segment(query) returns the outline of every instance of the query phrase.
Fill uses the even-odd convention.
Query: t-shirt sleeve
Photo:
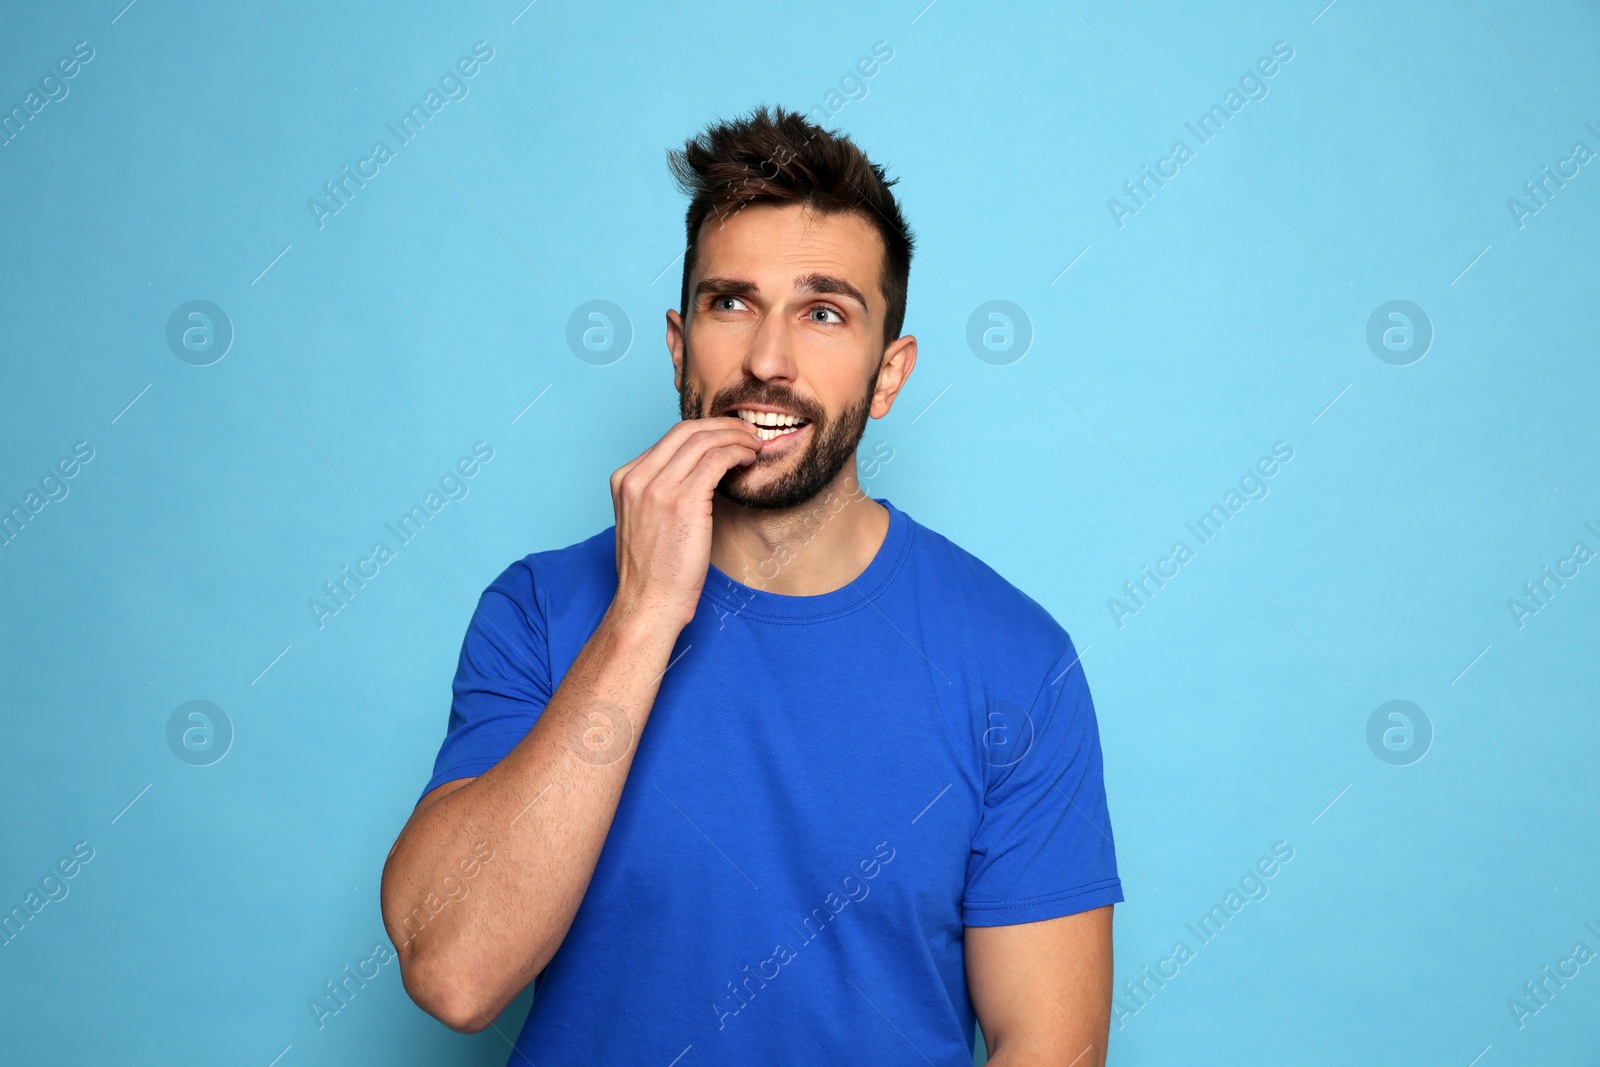
[[[999,704],[988,709],[983,750],[986,779],[984,810],[972,842],[962,909],[965,926],[995,926],[1038,921],[1082,912],[1123,900],[1103,781],[1102,757],[1093,703],[1078,655],[1069,638],[1064,652],[1050,670],[1029,708]]]
[[[508,567],[481,595],[463,640],[452,688],[452,702],[446,735],[436,758],[433,774],[422,795],[454,779],[479,776],[500,761],[527,733],[550,700],[552,689],[545,618],[535,586],[535,573],[530,559],[524,559]]]

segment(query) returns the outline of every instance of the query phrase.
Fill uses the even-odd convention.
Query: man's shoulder
[[[605,592],[606,596],[616,583],[614,526],[610,526],[582,540],[561,547],[535,551],[509,564],[486,589],[505,595],[527,608],[548,604],[552,598],[567,602],[586,591]]]
[[[1018,641],[1056,656],[1070,641],[1066,630],[1045,607],[972,551],[943,534],[913,519],[919,582],[934,589],[941,599],[949,599],[960,605],[965,615],[961,624],[992,635],[1015,648]]]

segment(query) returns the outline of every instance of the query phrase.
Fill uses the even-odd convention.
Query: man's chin
[[[716,495],[733,504],[753,510],[776,511],[791,509],[807,503],[816,496],[817,492],[803,495],[786,492],[779,486],[767,487],[751,492],[740,486],[719,484],[715,491]]]
[[[716,495],[731,503],[755,510],[774,511],[791,509],[807,504],[822,492],[824,485],[808,486],[794,484],[792,478],[781,475],[774,481],[757,464],[746,467],[731,469],[720,481],[715,490]]]

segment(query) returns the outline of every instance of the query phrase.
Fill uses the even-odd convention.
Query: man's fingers
[[[668,495],[676,496],[685,491],[685,484],[696,470],[703,457],[720,449],[733,449],[735,455],[741,453],[754,455],[761,443],[757,436],[741,428],[728,430],[706,429],[695,432],[682,443],[675,454],[652,480],[651,485],[659,484]],[[723,463],[723,471],[735,461],[730,458]]]
[[[713,490],[727,471],[756,456],[755,450],[737,444],[721,446],[707,450],[700,458],[682,483],[681,492],[697,500],[709,498]]]
[[[653,480],[680,449],[685,441],[699,431],[719,429],[743,432],[754,440],[757,436],[743,421],[732,416],[679,421],[658,442],[629,464],[623,473],[637,470],[640,480],[646,484]]]

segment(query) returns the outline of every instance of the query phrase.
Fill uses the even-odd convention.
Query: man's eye
[[[822,306],[812,308],[810,314],[814,315],[821,314],[827,316],[834,316],[830,319],[825,318],[819,319],[813,318],[815,322],[842,323],[843,319],[841,314],[837,310],[830,307]]]
[[[716,310],[737,310],[740,308],[727,306],[724,302],[730,301],[742,306],[743,302],[739,297],[728,295],[714,297],[712,301],[712,307]]]

